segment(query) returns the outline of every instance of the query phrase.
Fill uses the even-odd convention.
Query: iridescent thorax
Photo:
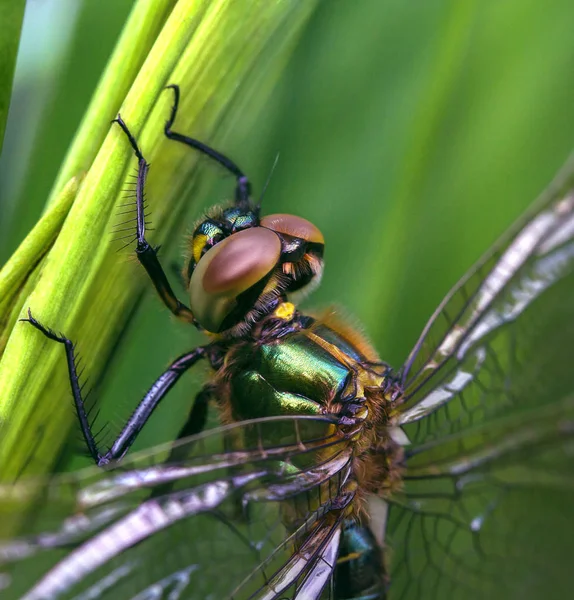
[[[372,494],[393,485],[390,480],[399,481],[399,448],[388,433],[397,399],[393,394],[393,379],[389,367],[381,361],[369,342],[359,333],[331,312],[318,318],[301,315],[290,302],[283,302],[255,328],[252,339],[246,339],[232,346],[226,354],[223,365],[216,374],[214,395],[217,399],[224,422],[274,416],[331,414],[348,416],[349,424],[357,427],[357,432],[352,438],[355,448],[353,475],[362,491]],[[360,509],[357,502],[355,513]]]

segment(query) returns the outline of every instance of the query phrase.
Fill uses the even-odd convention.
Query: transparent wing
[[[392,499],[389,511],[386,542],[391,549],[391,599],[486,598],[568,598],[572,579],[571,558],[574,546],[574,395],[539,411],[535,410],[470,429],[440,441],[407,448],[407,466],[402,494]]]
[[[572,191],[574,164],[572,161],[550,187],[531,212],[500,241],[452,290],[434,313],[402,369],[404,401],[400,409],[399,424],[419,423],[411,441],[422,442],[454,433],[460,428],[505,414],[513,407],[526,408],[540,405],[540,390],[547,401],[572,390],[572,370],[565,356],[574,344],[574,195]],[[477,398],[477,402],[464,402],[470,394]],[[549,384],[554,394],[547,394]]]
[[[176,449],[164,448],[129,459],[110,473],[92,469],[42,482],[34,481],[0,489],[0,583],[3,598],[168,598],[319,598],[325,586],[327,598],[342,524],[331,516],[353,498],[343,490],[350,470],[351,448],[334,419],[326,417],[283,417],[252,420],[212,430],[179,444]]]
[[[535,207],[451,292],[432,317],[404,367],[405,402],[398,409],[397,421],[405,433],[406,474],[403,497],[395,498],[389,512],[387,540],[393,549],[391,598],[452,598],[473,596],[495,598],[563,598],[571,578],[569,559],[574,549],[574,358],[574,201],[571,163]]]

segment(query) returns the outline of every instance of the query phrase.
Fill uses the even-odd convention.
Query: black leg
[[[199,347],[179,357],[158,377],[134,411],[120,434],[112,445],[110,449],[102,458],[106,463],[112,460],[117,460],[123,457],[159,403],[185,372],[199,360],[207,357],[206,347]]]
[[[237,181],[236,185],[235,196],[235,203],[248,209],[251,187],[247,177],[236,164],[224,155],[211,148],[205,144],[195,139],[173,131],[171,129],[176,117],[180,95],[179,86],[175,85],[169,85],[166,87],[174,90],[174,101],[169,119],[166,123],[164,130],[165,134],[168,138],[185,144],[195,149],[208,156],[220,164],[234,175]]]
[[[196,396],[191,410],[187,420],[177,436],[176,440],[181,440],[201,432],[205,427],[207,420],[208,407],[213,391],[211,386],[208,384],[200,390]],[[164,464],[180,463],[189,458],[191,449],[190,444],[186,444],[181,446],[175,445],[171,450]],[[176,482],[172,481],[171,482],[162,484],[153,488],[151,497],[156,497],[163,496],[172,492]]]
[[[136,204],[137,214],[136,237],[137,241],[136,250],[136,256],[147,272],[163,302],[175,316],[187,322],[197,324],[190,309],[176,298],[157,256],[157,248],[151,247],[145,238],[144,190],[147,173],[149,168],[135,140],[120,115],[112,122],[117,122],[126,135],[138,160],[138,171],[136,191]]]
[[[158,404],[183,374],[199,360],[208,356],[207,347],[199,347],[175,360],[165,372],[161,374],[148,391],[128,420],[122,431],[108,451],[103,454],[99,452],[89,421],[85,408],[75,362],[74,349],[73,343],[63,335],[59,335],[39,323],[28,309],[28,319],[20,319],[29,323],[51,340],[58,342],[65,346],[69,377],[74,401],[83,436],[90,454],[99,467],[122,458],[130,447]]]
[[[30,309],[28,309],[28,319],[19,319],[23,322],[28,322],[48,338],[64,345],[65,349],[69,376],[73,398],[78,418],[84,439],[90,454],[97,464],[100,457],[94,437],[92,433],[82,397],[81,388],[77,372],[75,360],[74,345],[69,339],[62,335],[57,335],[54,331],[43,326],[33,317]]]
[[[200,390],[196,396],[190,413],[186,422],[180,430],[176,439],[180,440],[202,432],[207,422],[208,406],[213,393],[212,387],[208,384]],[[167,463],[182,461],[189,455],[189,446],[181,447],[175,446],[170,452]]]
[[[178,440],[200,433],[205,427],[207,420],[208,405],[213,393],[213,389],[210,385],[206,385],[196,395],[192,409],[186,422],[178,434],[176,439]]]

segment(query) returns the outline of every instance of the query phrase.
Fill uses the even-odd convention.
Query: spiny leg
[[[29,309],[27,318],[20,321],[28,322],[48,338],[64,345],[66,354],[70,384],[75,405],[83,436],[91,456],[99,467],[122,458],[131,446],[156,407],[183,374],[199,360],[208,356],[208,347],[199,347],[177,358],[155,381],[128,420],[122,431],[107,452],[100,454],[86,412],[76,366],[73,343],[63,335],[58,335],[53,331],[45,327],[35,319]]]
[[[75,355],[74,344],[65,336],[56,334],[53,330],[45,327],[34,318],[29,308],[28,310],[28,318],[20,319],[23,322],[28,322],[50,340],[63,344],[65,348],[69,378],[76,411],[84,439],[89,452],[94,461],[99,464],[100,457],[95,439],[90,426],[87,412],[86,412],[77,370]]]
[[[227,157],[210,147],[200,141],[182,134],[172,131],[171,128],[175,120],[178,108],[180,95],[179,86],[173,84],[166,87],[174,91],[174,102],[171,110],[170,117],[166,123],[164,130],[165,134],[168,138],[185,144],[201,152],[217,162],[233,174],[236,178],[235,200],[237,205],[248,208],[251,189],[250,183],[247,177],[237,165]]]
[[[120,115],[113,121],[119,125],[126,135],[138,160],[138,171],[136,187],[136,209],[137,213],[136,236],[136,256],[147,272],[163,302],[174,315],[183,320],[197,325],[192,312],[188,307],[178,300],[157,257],[157,248],[153,248],[147,241],[145,237],[144,191],[147,174],[149,167],[142,154],[135,139]]]

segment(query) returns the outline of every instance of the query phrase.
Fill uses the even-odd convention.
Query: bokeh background
[[[264,211],[297,213],[317,223],[326,237],[326,272],[321,287],[304,304],[304,309],[317,311],[335,303],[366,331],[386,361],[399,368],[432,310],[450,288],[550,181],[574,147],[574,3],[564,0],[541,3],[534,0],[433,0],[411,4],[400,0],[330,0],[319,5],[273,95],[253,130],[227,131],[225,151],[249,174],[259,194],[278,153],[279,159],[263,201]],[[28,3],[10,113],[0,164],[0,264],[4,262],[39,217],[60,164],[133,2],[126,0],[74,1],[32,0]],[[149,290],[97,390],[103,418],[115,432],[157,375],[177,355],[201,342],[201,336],[172,319]],[[188,375],[153,416],[136,444],[140,449],[173,438],[187,412],[199,383],[198,375]],[[213,182],[209,195],[189,198],[192,215],[230,196],[234,181],[206,160],[202,169]],[[183,241],[175,240],[172,262],[181,263]],[[61,468],[89,464],[81,456]]]

